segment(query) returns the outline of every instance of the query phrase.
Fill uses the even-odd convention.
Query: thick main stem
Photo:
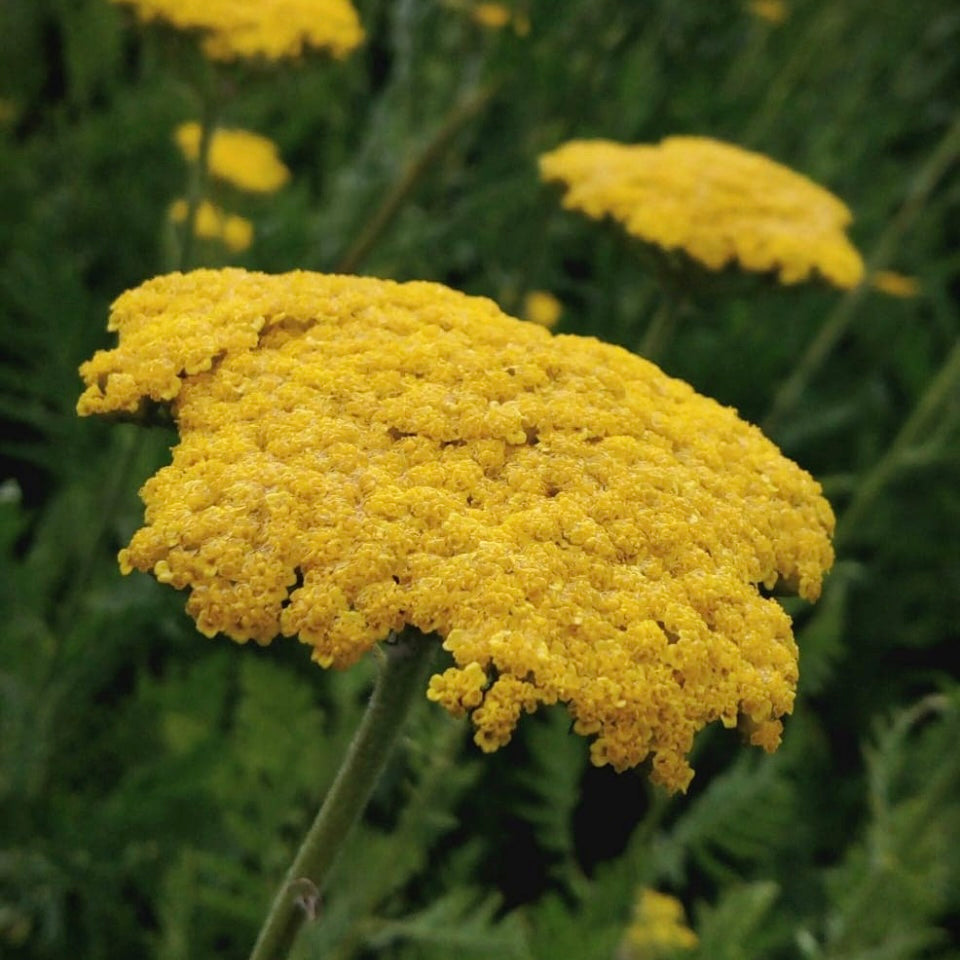
[[[250,960],[283,960],[288,954],[303,923],[316,914],[322,885],[351,828],[359,818],[385,765],[406,715],[417,694],[423,693],[433,657],[439,645],[415,629],[409,627],[391,643],[385,645],[385,658],[367,709],[349,747],[340,769],[275,898],[250,956]]]

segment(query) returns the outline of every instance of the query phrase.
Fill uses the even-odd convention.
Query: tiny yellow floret
[[[207,164],[210,175],[241,190],[256,193],[272,193],[284,186],[290,180],[290,171],[280,158],[276,145],[266,137],[241,129],[215,129],[210,140]],[[201,136],[200,123],[189,122],[180,125],[175,132],[175,140],[186,159],[192,163],[198,160]]]
[[[523,319],[551,329],[557,324],[563,312],[563,305],[551,292],[539,290],[533,290],[526,294],[523,304]]]
[[[920,284],[916,279],[894,271],[878,271],[871,279],[872,286],[878,291],[890,296],[908,299],[918,296],[920,289]]]
[[[705,137],[674,136],[656,145],[627,145],[605,140],[571,141],[540,157],[540,173],[543,180],[561,184],[565,190],[563,205],[594,219],[613,218],[631,235],[665,251],[681,251],[712,272],[737,264],[745,271],[776,274],[782,284],[798,283],[816,274],[839,288],[856,287],[865,272],[862,259],[844,231],[851,220],[850,210],[836,197],[804,176],[760,154]]]
[[[511,22],[512,14],[509,8],[503,4],[494,2],[481,2],[473,5],[470,12],[471,18],[480,25],[492,29],[501,29]]]
[[[194,226],[195,235],[205,239],[217,240],[234,252],[242,252],[252,245],[254,230],[252,222],[238,215],[226,213],[209,201],[204,200],[198,205]],[[171,205],[169,213],[170,218],[174,223],[181,224],[186,220],[189,208],[187,200],[180,198]]]
[[[223,61],[258,58],[274,61],[302,57],[309,49],[323,51],[336,58],[343,58],[363,41],[363,31],[355,9],[349,0],[111,0],[116,3],[132,7],[142,21],[163,21],[180,30],[201,31],[203,52],[212,60]]]
[[[710,722],[749,722],[752,741],[772,750],[794,701],[798,654],[785,609],[760,591],[780,581],[812,601],[832,560],[833,515],[815,480],[788,459],[754,426],[633,354],[590,338],[551,335],[545,328],[504,315],[494,303],[433,284],[296,272],[273,276],[226,268],[160,276],[117,299],[109,321],[120,343],[83,364],[79,414],[136,413],[146,400],[169,403],[181,437],[169,463],[144,484],[145,524],[119,556],[122,571],[143,570],[190,594],[187,607],[202,632],[267,643],[279,634],[301,638],[322,666],[346,667],[405,624],[440,637],[454,664],[431,679],[427,696],[455,714],[471,714],[479,747],[490,751],[508,742],[520,716],[544,704],[565,703],[578,733],[593,736],[592,761],[622,770],[650,758],[655,780],[684,790],[693,774],[686,758],[696,732]]]
[[[656,960],[674,955],[676,951],[694,949],[699,941],[695,932],[687,926],[683,906],[675,897],[645,887],[640,893],[635,904],[633,917],[617,954],[617,960]]]
[[[753,16],[775,26],[780,25],[788,19],[790,12],[788,4],[783,0],[750,0],[747,7]]]

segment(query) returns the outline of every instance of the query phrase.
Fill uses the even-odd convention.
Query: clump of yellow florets
[[[715,719],[732,728],[742,715],[755,742],[772,750],[794,699],[798,660],[789,618],[778,603],[760,593],[781,580],[812,601],[832,560],[833,516],[816,483],[751,425],[638,356],[589,338],[559,335],[504,315],[491,301],[460,294],[442,286],[298,272],[276,277],[229,269],[161,276],[119,297],[109,322],[120,344],[85,363],[79,413],[136,412],[145,399],[170,403],[181,437],[170,464],[145,483],[146,523],[120,555],[121,569],[151,571],[160,581],[191,590],[187,607],[202,632],[267,643],[278,634],[299,636],[322,666],[345,667],[405,624],[442,637],[455,665],[432,678],[427,695],[455,714],[471,711],[478,745],[488,751],[508,742],[522,712],[565,702],[579,734],[593,735],[592,760],[621,770],[652,757],[653,777],[673,788],[684,788],[693,774],[685,758],[697,730]]]
[[[237,253],[247,249],[252,245],[254,229],[252,222],[241,216],[227,213],[209,201],[204,200],[199,203],[196,211],[193,226],[194,234],[204,239],[222,242],[231,251]],[[173,202],[169,210],[169,218],[176,224],[183,224],[189,215],[189,202],[184,198],[179,198]]]
[[[212,59],[226,61],[251,58],[274,60],[300,57],[309,49],[324,51],[337,58],[345,56],[362,42],[363,32],[355,9],[349,0],[112,0],[135,9],[139,18],[145,21],[160,20],[180,29],[201,31],[204,54]]]
[[[614,218],[633,236],[665,251],[680,251],[714,272],[735,263],[748,272],[775,273],[782,284],[798,283],[816,274],[837,287],[851,288],[861,281],[864,269],[862,259],[845,234],[852,214],[842,201],[806,177],[762,155],[706,137],[678,136],[665,139],[658,145],[629,145],[603,140],[572,141],[539,158],[542,179],[564,185],[563,205],[595,219]]]
[[[241,129],[218,128],[212,132],[207,160],[207,170],[211,176],[244,191],[258,193],[272,193],[284,186],[290,178],[290,171],[280,158],[276,145],[266,137]],[[180,125],[175,132],[175,139],[186,159],[193,163],[198,160],[201,137],[201,125],[195,121]]]
[[[677,898],[645,887],[640,891],[635,904],[632,920],[617,953],[617,960],[658,960],[676,955],[678,951],[694,949],[699,942],[696,934],[686,923],[683,905]]]

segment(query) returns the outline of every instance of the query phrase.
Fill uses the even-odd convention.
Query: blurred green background
[[[744,749],[733,732],[704,730],[696,745],[697,776],[687,796],[670,798],[649,787],[644,773],[592,769],[562,710],[527,718],[510,746],[484,758],[461,727],[424,702],[297,956],[351,958],[530,957],[614,960],[638,890],[651,885],[679,896],[701,941],[690,958],[960,959],[960,694],[951,663],[960,623],[960,397],[956,352],[960,328],[960,10],[954,0],[795,0],[778,24],[733,1],[530,0],[499,30],[478,24],[467,0],[358,0],[367,40],[349,59],[224,70],[219,121],[272,137],[294,177],[276,196],[224,198],[255,225],[255,242],[240,256],[201,244],[194,261],[270,270],[343,268],[395,279],[433,279],[492,298],[517,315],[529,290],[550,290],[564,305],[559,328],[638,348],[658,295],[656,281],[617,231],[566,212],[537,178],[536,156],[575,136],[651,143],[676,132],[709,135],[760,151],[826,185],[853,209],[852,239],[871,264],[916,278],[915,297],[767,284],[690,291],[661,366],[760,423],[776,396],[825,322],[837,323],[838,338],[771,432],[785,452],[817,476],[842,519],[837,564],[818,607],[792,606],[802,655],[799,701],[777,755]],[[0,956],[13,958],[242,957],[361,712],[373,665],[325,675],[292,640],[261,650],[201,637],[181,608],[185,598],[141,575],[121,578],[114,557],[143,517],[137,487],[168,458],[173,432],[76,419],[77,364],[112,341],[104,328],[110,302],[123,290],[178,265],[167,209],[190,179],[171,133],[200,114],[193,42],[161,28],[145,29],[107,0],[0,0],[0,598]]]

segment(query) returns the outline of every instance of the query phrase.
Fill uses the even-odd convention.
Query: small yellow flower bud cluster
[[[748,10],[754,17],[774,26],[778,26],[786,21],[790,15],[790,9],[785,0],[751,0],[748,4]]]
[[[470,9],[470,15],[472,20],[479,25],[488,29],[498,30],[510,26],[518,36],[526,36],[530,31],[530,21],[526,14],[521,12],[515,12],[507,5],[495,2],[476,2]]]
[[[815,274],[839,288],[851,288],[860,282],[864,271],[862,259],[844,232],[852,217],[848,208],[835,196],[802,175],[762,155],[706,137],[678,136],[665,139],[658,145],[628,145],[602,140],[572,141],[540,157],[541,178],[565,187],[564,206],[596,219],[613,218],[632,236],[667,251],[681,251],[708,269],[716,272],[736,262],[745,271],[775,273],[782,284],[800,283]]]
[[[872,286],[878,291],[890,296],[906,299],[915,298],[920,294],[921,286],[915,278],[893,271],[884,270],[876,272],[871,279]]]
[[[427,695],[455,714],[471,712],[478,745],[489,751],[508,742],[520,715],[543,704],[566,703],[578,733],[594,736],[592,759],[620,770],[651,758],[654,779],[683,790],[693,774],[685,758],[696,732],[707,723],[749,721],[752,741],[772,750],[793,704],[798,655],[786,612],[759,589],[783,581],[812,601],[833,558],[829,537],[835,521],[817,483],[751,425],[638,356],[590,338],[551,335],[545,328],[506,316],[489,300],[465,296],[442,286],[298,272],[276,276],[226,269],[160,276],[123,295],[114,304],[110,324],[120,344],[84,363],[79,414],[135,412],[144,399],[170,403],[181,436],[170,463],[144,485],[145,525],[120,554],[121,569],[151,571],[160,581],[191,590],[187,608],[202,632],[267,643],[278,634],[300,637],[322,666],[348,667],[391,631],[410,625],[441,636],[455,664],[432,678]]]
[[[205,200],[198,205],[195,218],[194,232],[197,236],[207,239],[220,241],[231,251],[240,252],[250,247],[253,239],[254,229],[251,221],[238,215],[227,213],[209,201]],[[189,208],[187,200],[180,198],[170,206],[169,218],[176,224],[181,224],[186,220]]]
[[[276,146],[270,139],[246,130],[219,128],[214,130],[210,140],[207,162],[208,171],[211,176],[240,190],[253,193],[273,193],[285,185],[290,178],[290,171],[281,160]],[[195,121],[180,125],[175,132],[174,138],[186,159],[196,164],[199,154],[202,127]]]
[[[240,190],[257,193],[269,193],[278,190],[289,180],[290,170],[283,164],[273,141],[254,133],[238,129],[218,129],[213,131],[208,148],[207,165],[211,176]],[[240,252],[249,248],[253,240],[254,230],[252,222],[243,217],[225,212],[209,200],[203,200],[198,207],[194,223],[194,233],[201,238],[220,241],[231,251]],[[173,137],[187,160],[195,164],[199,157],[202,132],[200,124],[190,122],[179,125]],[[169,210],[173,223],[182,224],[188,216],[188,201],[182,198],[175,201]]]
[[[687,926],[682,903],[674,897],[645,887],[640,893],[634,909],[634,915],[617,955],[617,960],[654,960],[675,955],[676,951],[694,949],[699,941],[696,933]]]
[[[178,29],[202,31],[202,50],[211,60],[226,61],[255,58],[277,60],[301,57],[309,49],[325,51],[335,58],[343,58],[362,42],[363,31],[351,0],[113,0],[113,2],[133,7],[141,21],[161,20]]]
[[[563,305],[551,292],[540,290],[532,290],[525,296],[523,304],[523,318],[529,321],[551,329],[557,324],[563,312]]]

